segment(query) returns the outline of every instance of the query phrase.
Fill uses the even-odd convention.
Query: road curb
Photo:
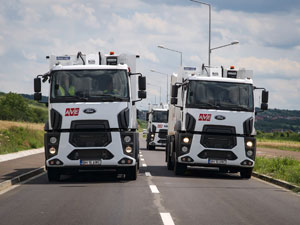
[[[41,168],[36,169],[23,174],[14,178],[10,180],[6,180],[6,181],[0,183],[0,192],[3,191],[12,186],[18,184],[27,180],[31,178],[44,172],[45,172],[45,167],[41,167]]]
[[[271,183],[277,185],[286,189],[294,191],[297,190],[299,191],[300,189],[300,187],[292,184],[285,181],[284,181],[277,179],[271,177],[266,175],[255,172],[254,172],[251,174],[255,177]]]

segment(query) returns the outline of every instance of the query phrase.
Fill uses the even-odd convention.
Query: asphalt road
[[[167,170],[164,160],[164,150],[149,151],[145,149],[145,142],[141,140],[141,152],[142,152],[140,173],[136,181],[126,181],[113,173],[104,172],[98,173],[86,173],[75,176],[64,176],[61,182],[48,184],[46,175],[44,174],[10,191],[0,195],[0,224],[24,224],[29,225],[56,224],[71,225],[86,224],[117,224],[140,225],[145,224],[154,225],[158,224],[195,225],[204,224],[208,225],[239,224],[264,224],[281,225],[286,224],[293,225],[300,224],[300,197],[293,193],[256,179],[242,180],[238,174],[230,175],[220,174],[213,170],[195,169],[190,169],[184,177],[174,176],[173,172]]]

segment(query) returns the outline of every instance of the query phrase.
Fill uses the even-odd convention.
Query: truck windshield
[[[128,79],[126,70],[65,70],[61,71],[56,71],[52,72],[51,77],[51,102],[74,102],[87,101],[91,102],[112,101],[129,101]]]
[[[186,104],[188,108],[214,109],[228,110],[235,111],[254,111],[253,96],[253,86],[249,84],[235,83],[224,82],[202,81],[190,81],[188,85],[187,100]]]
[[[153,111],[152,123],[153,122],[168,123],[168,111]]]

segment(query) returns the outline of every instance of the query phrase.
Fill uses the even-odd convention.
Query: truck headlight
[[[131,137],[129,136],[125,136],[124,138],[124,142],[127,143],[131,142]]]
[[[188,137],[184,137],[183,140],[183,142],[187,144],[188,142],[189,144],[190,139]]]
[[[51,136],[49,140],[51,144],[56,144],[57,142],[57,138],[53,136],[52,137]]]
[[[125,152],[130,154],[131,152],[132,154],[132,147],[131,146],[127,146],[125,149]]]
[[[57,153],[56,152],[57,150],[53,147],[52,147],[49,149],[49,153],[53,155]]]
[[[253,143],[252,141],[247,141],[246,143],[247,147],[252,148],[254,144]]]
[[[151,134],[152,139],[155,135],[153,134]]]

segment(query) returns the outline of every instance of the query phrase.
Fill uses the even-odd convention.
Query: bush
[[[10,127],[9,129],[5,130],[0,130],[0,154],[5,154],[19,151],[29,149],[42,147],[44,142],[44,132],[40,130],[35,130],[22,127]]]
[[[46,122],[47,118],[47,110],[45,109],[40,108],[36,107],[30,107],[28,103],[23,97],[18,94],[14,93],[8,93],[0,99],[0,120],[20,121],[33,122]]]

